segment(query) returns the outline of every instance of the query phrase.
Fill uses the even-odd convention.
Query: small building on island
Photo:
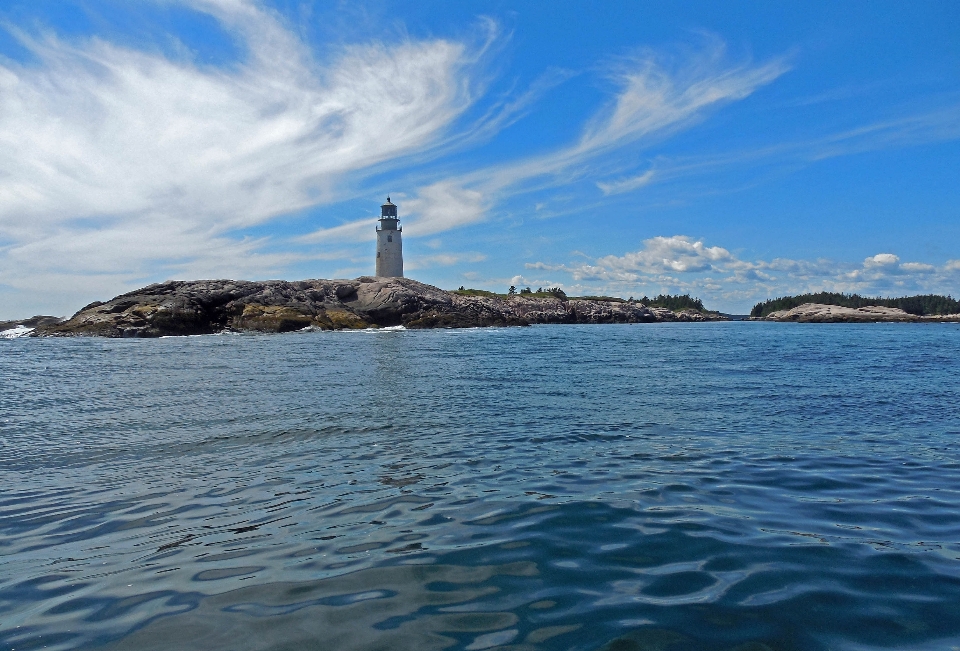
[[[376,269],[375,276],[380,277],[403,277],[402,241],[401,236],[402,229],[400,225],[396,205],[391,202],[389,195],[386,202],[381,207],[381,216],[376,230],[377,236]]]

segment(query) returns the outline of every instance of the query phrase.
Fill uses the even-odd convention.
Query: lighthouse
[[[389,195],[386,202],[381,207],[381,216],[379,220],[379,225],[376,229],[377,234],[376,277],[403,277],[403,266],[401,233],[402,229],[399,224],[399,219],[397,215],[397,206],[391,202]]]

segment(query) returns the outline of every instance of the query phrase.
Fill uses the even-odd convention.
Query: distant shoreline
[[[560,292],[502,295],[474,290],[447,291],[407,278],[362,277],[351,280],[260,281],[207,280],[162,282],[84,307],[69,319],[46,316],[0,322],[0,338],[93,336],[113,338],[179,336],[232,332],[280,332],[398,327],[413,329],[519,326],[541,324],[657,323],[670,322],[745,321],[813,323],[960,323],[960,314],[915,315],[898,308],[872,305],[856,307],[808,303],[758,316],[725,314],[694,309],[672,310],[635,301],[605,297],[568,298]]]
[[[960,322],[960,314],[930,315],[919,315],[911,314],[901,309],[882,306],[866,306],[854,308],[827,304],[806,303],[790,309],[775,311],[761,317],[751,317],[751,320],[762,321],[812,323],[855,323],[878,322],[928,323]]]

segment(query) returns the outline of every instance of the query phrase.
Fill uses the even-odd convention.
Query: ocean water
[[[960,326],[948,324],[823,324],[715,323],[543,327],[443,331],[376,331],[123,340],[0,340],[0,649],[374,650],[389,649],[737,650],[960,649]]]

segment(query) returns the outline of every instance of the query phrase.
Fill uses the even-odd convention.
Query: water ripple
[[[960,329],[951,326],[835,327],[747,324],[553,327],[448,332],[332,333],[145,341],[0,340],[0,648],[368,649],[794,649],[949,648],[960,644],[960,460],[958,449],[960,389],[949,364],[960,352]]]

